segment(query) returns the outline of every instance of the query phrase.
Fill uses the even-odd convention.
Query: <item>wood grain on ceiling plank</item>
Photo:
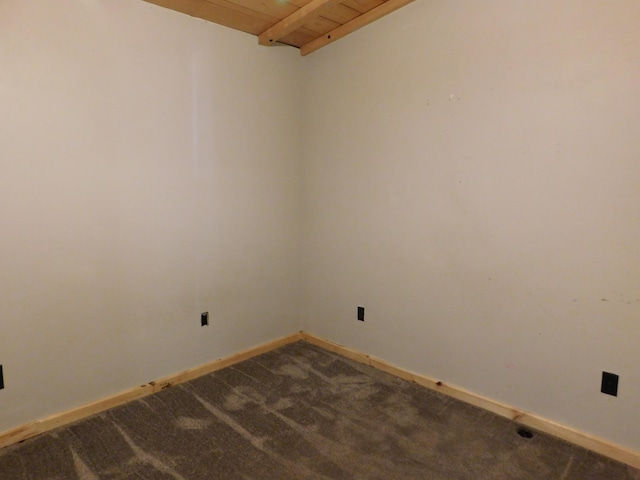
[[[154,4],[258,36],[259,44],[268,45],[282,43],[300,48],[302,56],[308,54],[356,30],[413,1],[414,0],[144,0]]]

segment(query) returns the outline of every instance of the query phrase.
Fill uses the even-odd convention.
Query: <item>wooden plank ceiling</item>
[[[284,44],[299,48],[302,55],[307,55],[325,46],[413,1],[414,0],[144,0],[148,2],[258,36],[259,44],[264,45]]]

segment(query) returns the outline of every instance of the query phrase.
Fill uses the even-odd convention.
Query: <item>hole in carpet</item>
[[[530,431],[526,429],[522,428],[519,428],[517,431],[518,435],[519,435],[524,438],[529,439],[533,438],[534,434]]]

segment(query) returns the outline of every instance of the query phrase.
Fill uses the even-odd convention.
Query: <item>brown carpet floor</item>
[[[640,471],[537,432],[530,439],[520,436],[514,423],[490,413],[352,361],[300,341],[236,365],[7,448],[0,450],[0,476],[2,480],[52,479],[69,480],[120,479],[171,480],[372,479],[381,480],[404,479],[516,479],[609,480],[640,479]]]

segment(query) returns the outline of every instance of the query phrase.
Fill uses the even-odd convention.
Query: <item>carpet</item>
[[[512,421],[300,341],[216,372],[179,385],[1,450],[0,455],[0,476],[1,480],[53,479],[68,480],[125,479],[166,480],[300,480],[481,479],[640,480],[640,471],[541,433],[533,432],[530,439]]]

